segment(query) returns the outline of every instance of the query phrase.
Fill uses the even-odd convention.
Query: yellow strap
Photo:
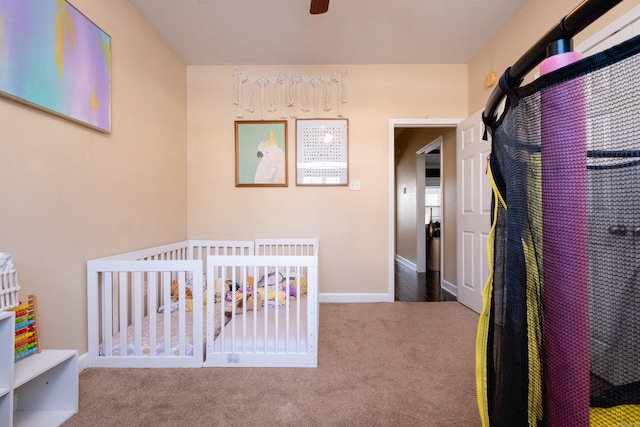
[[[489,427],[489,415],[487,391],[486,355],[489,325],[490,321],[490,311],[493,288],[494,259],[494,239],[498,208],[499,201],[506,211],[507,208],[506,203],[498,190],[489,166],[487,171],[495,198],[494,203],[494,210],[493,221],[487,241],[487,247],[489,270],[489,274],[483,290],[483,309],[480,315],[477,332],[476,341],[476,390],[478,406],[483,427]]]

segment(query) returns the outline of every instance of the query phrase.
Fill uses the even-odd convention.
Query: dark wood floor
[[[396,261],[395,264],[395,301],[420,302],[456,301],[456,297],[440,287],[441,280],[439,271],[429,271],[425,273],[417,273],[410,268]]]

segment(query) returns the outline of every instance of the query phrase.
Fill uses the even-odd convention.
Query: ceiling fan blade
[[[324,13],[328,11],[329,4],[329,0],[311,0],[310,13],[313,14],[320,14]]]

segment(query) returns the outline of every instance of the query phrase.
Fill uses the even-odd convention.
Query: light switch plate
[[[360,180],[351,180],[350,183],[350,190],[355,191],[359,191],[360,189]]]

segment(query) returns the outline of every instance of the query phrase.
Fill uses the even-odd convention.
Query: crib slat
[[[286,345],[285,351],[290,353],[290,333],[291,335],[290,327],[291,323],[290,314],[292,302],[291,299],[289,285],[291,274],[290,267],[287,266],[285,270],[285,279],[283,283],[285,295],[286,315],[286,331],[285,335]]]
[[[149,349],[150,355],[155,354],[155,350],[157,347],[157,319],[155,314],[158,309],[157,303],[158,299],[157,290],[157,284],[158,272],[149,272],[147,276],[147,311],[149,319]]]
[[[178,324],[178,352],[179,356],[185,356],[185,307],[186,297],[185,272],[181,270],[178,274],[178,285],[179,283],[178,304],[179,305],[178,312],[179,317]],[[171,342],[169,342],[169,351],[171,351]],[[166,351],[164,355],[167,355]]]
[[[295,338],[295,331],[297,327],[291,313],[295,305],[295,302],[291,295],[289,287],[290,278],[292,273],[289,267],[287,265],[285,272],[285,279],[281,287],[285,293],[286,318],[285,341],[285,352],[287,353],[296,351],[298,350],[294,350],[297,346],[296,342],[291,343]]]
[[[242,309],[242,313],[235,313],[236,312],[235,308],[233,311],[236,315],[236,319],[239,316],[243,318],[242,327],[242,335],[239,337],[240,341],[240,345],[242,349],[242,352],[246,351],[246,332],[245,311],[246,307]],[[235,296],[232,298],[234,307],[237,304],[238,294],[238,290],[236,285],[238,281],[236,274],[236,269],[230,268],[229,278],[231,277],[233,291]],[[246,304],[246,298],[243,302],[243,308]],[[240,295],[243,299],[246,295]]]
[[[193,323],[191,340],[192,344],[192,357],[198,358],[201,362],[203,359],[203,347],[204,343],[203,328],[203,292],[205,285],[203,276],[202,263],[201,263],[199,268],[193,270],[193,296],[193,310],[191,314]]]
[[[100,311],[99,298],[99,283],[100,275],[96,272],[91,272],[88,268],[87,281],[87,303],[88,325],[88,354],[98,354],[99,350],[100,336],[100,326],[99,315]]]
[[[297,306],[296,315],[296,352],[299,352],[301,349],[301,321],[300,317],[301,313],[300,294],[301,290],[300,282],[301,282],[302,275],[300,267],[297,267],[296,270],[295,281],[296,295],[296,302]],[[309,276],[306,273],[305,276]],[[309,340],[306,341],[309,342]]]
[[[262,305],[264,306],[262,335],[265,341],[264,344],[263,352],[266,353],[268,346],[268,340],[267,342],[268,337],[269,325],[268,327],[269,319],[269,312],[271,308],[267,301]],[[265,277],[265,295],[264,299],[268,301],[268,297],[267,288],[269,267],[264,265],[262,267],[262,273],[260,277]]]
[[[127,341],[128,310],[128,280],[126,272],[120,272],[118,281],[119,289],[119,317],[118,330],[120,333],[120,353],[126,355],[128,354]]]
[[[170,354],[171,324],[171,304],[172,300],[171,295],[171,291],[172,279],[169,272],[165,271],[163,274],[162,282],[164,310],[163,315],[163,347],[161,353],[155,349],[149,349],[153,352],[152,354],[159,356],[169,356]]]
[[[132,303],[133,313],[133,321],[136,326],[135,328],[134,345],[134,354],[137,356],[142,356],[142,308],[143,304],[142,295],[142,291],[141,272],[133,272],[133,299]]]
[[[257,345],[258,338],[257,334],[258,330],[258,315],[254,315],[252,318],[253,323],[252,327],[253,331],[253,348]],[[257,285],[258,270],[258,266],[252,266],[252,273],[254,280],[253,292],[256,294],[258,290]],[[259,309],[257,303],[257,298],[254,297],[254,302],[255,304],[254,309],[254,313],[258,313]]]
[[[103,320],[102,325],[104,329],[103,332],[103,336],[105,340],[105,356],[113,356],[113,344],[112,340],[113,334],[113,307],[112,303],[113,299],[112,274],[110,271],[102,274],[103,283],[101,300],[103,304],[102,309]]]
[[[224,279],[227,276],[222,267],[216,268],[218,275],[213,276],[216,278],[220,277],[222,301],[224,302],[227,294],[226,289],[226,283]],[[225,305],[224,303],[220,305],[220,318],[224,318],[225,314]],[[222,328],[220,333],[224,336],[226,334],[227,328]],[[233,312],[232,315],[233,317]],[[224,338],[223,341],[224,343]]]
[[[215,296],[218,291],[216,287],[215,280],[209,279],[208,282],[208,287],[206,295],[206,319],[213,319],[216,317],[214,302],[215,302]],[[211,323],[207,322],[206,325],[206,338],[207,342],[212,342],[214,338],[215,331],[214,330],[214,324],[213,320]],[[214,277],[210,274],[207,268],[207,277],[211,278]],[[224,302],[224,297],[222,293],[220,293]],[[225,325],[221,322],[221,329]],[[220,306],[224,307],[224,303],[221,303]]]
[[[246,292],[243,292],[240,296],[242,300],[242,307],[243,305],[242,313],[238,313],[242,318],[242,334],[240,338],[241,344],[242,352],[246,352]],[[233,295],[232,299],[234,308],[237,304],[237,300],[238,290],[236,284],[238,283],[237,270],[232,268],[230,274],[232,282]],[[236,315],[236,310],[234,309],[231,311]]]
[[[274,287],[275,293],[274,309],[275,311],[274,323],[273,328],[275,333],[274,336],[274,352],[277,353],[279,352],[280,321],[279,316],[280,306],[279,302],[278,285],[278,279],[280,276],[280,271],[278,266],[274,268],[276,278]],[[265,333],[265,341],[268,341],[268,337]],[[265,353],[266,351],[269,345],[265,345]],[[269,326],[270,325],[266,325],[268,330]]]

